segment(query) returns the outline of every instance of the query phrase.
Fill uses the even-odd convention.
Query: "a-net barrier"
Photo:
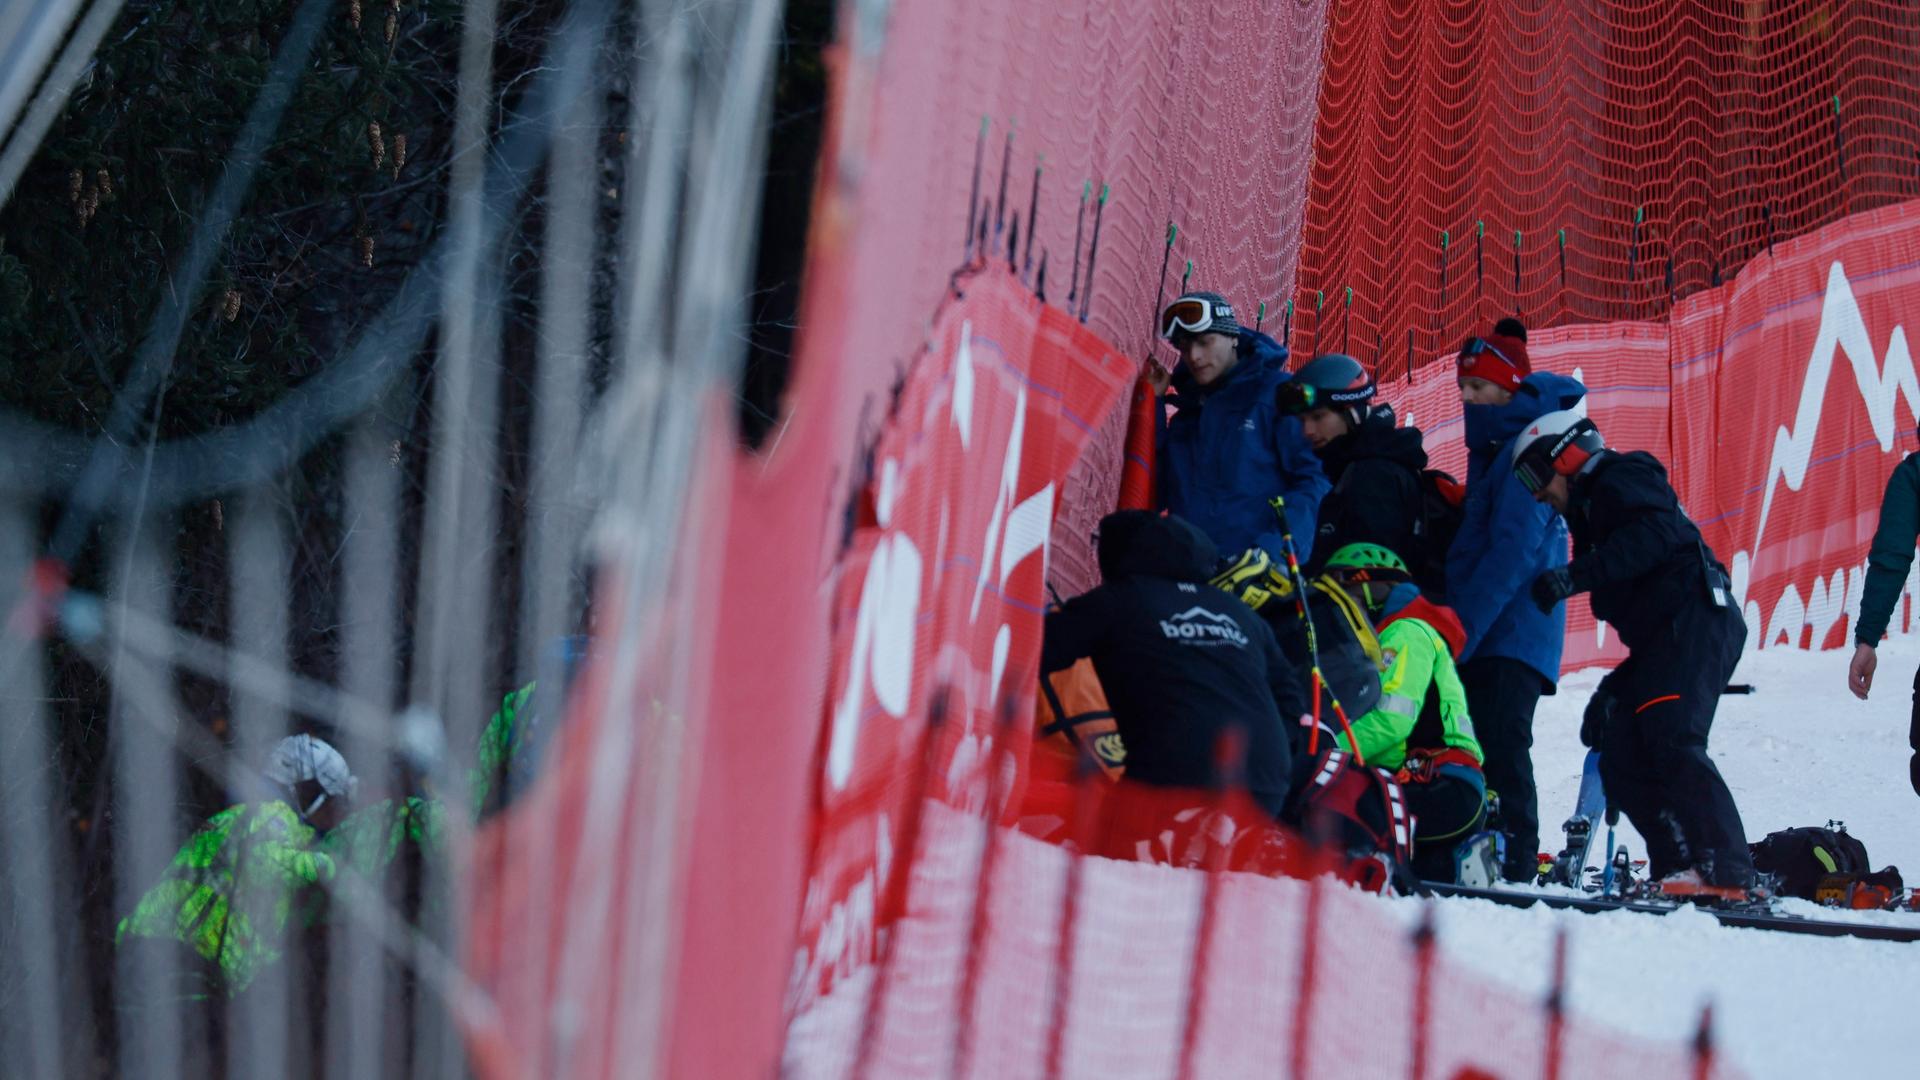
[[[1920,100],[1911,91],[1911,73],[1920,58],[1920,26],[1907,2],[1792,0],[1711,3],[1412,0],[1337,4],[1330,13],[1294,329],[1319,351],[1345,350],[1398,376],[1507,314],[1533,326],[1649,318],[1666,314],[1673,300],[1719,283],[1771,246],[1842,218],[1920,194]]]
[[[779,1050],[794,1073],[1029,1075],[1064,1072],[1239,1074],[1577,1075],[1597,1061],[1635,1075],[1700,1075],[1693,1048],[1625,1037],[1549,1014],[1441,962],[1428,971],[1429,1025],[1416,1023],[1423,967],[1411,937],[1361,900],[1328,889],[1312,982],[1303,981],[1301,885],[1079,858],[983,822],[1019,799],[1047,582],[1069,596],[1093,584],[1086,534],[1115,498],[1124,407],[1157,299],[1190,282],[1221,291],[1295,345],[1403,355],[1412,329],[1416,377],[1387,387],[1447,468],[1462,466],[1450,370],[1422,364],[1515,305],[1532,324],[1538,365],[1584,376],[1592,410],[1616,444],[1659,452],[1741,588],[1756,641],[1831,642],[1856,598],[1877,487],[1912,428],[1920,391],[1896,315],[1920,290],[1910,203],[1895,203],[1916,159],[1897,21],[1814,5],[1474,6],[1471,19],[1428,5],[1256,3],[1137,9],[1004,3],[847,8],[793,386],[763,455],[705,457],[692,515],[712,539],[678,589],[708,599],[698,632],[663,645],[691,686],[684,722],[693,775],[622,780],[633,801],[669,783],[688,823],[676,849],[634,827],[586,877],[515,879],[523,904],[488,932],[570,934],[588,885],[653,894],[671,907],[670,977],[648,997],[619,928],[572,973],[488,967],[482,984],[507,989],[502,1027],[521,1061],[553,1061],[555,1045],[598,1047],[578,1071],[617,1074],[628,1003],[665,998],[672,1036],[657,1053],[672,1076],[761,1068]],[[594,762],[577,759],[552,793],[562,822],[576,823]],[[1568,657],[1603,660],[1609,641],[1577,609]],[[1366,1040],[1356,1002],[1376,1003],[1395,1037]],[[1521,288],[1501,290],[1516,228],[1522,234]],[[567,1014],[546,1008],[547,986],[570,990]],[[1558,229],[1567,228],[1567,286],[1560,285]],[[1310,274],[1292,284],[1303,237]],[[966,259],[997,265],[952,277]]]

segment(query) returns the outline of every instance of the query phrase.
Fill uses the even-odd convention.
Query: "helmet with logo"
[[[1571,477],[1579,472],[1596,454],[1605,449],[1605,442],[1596,425],[1585,416],[1574,410],[1562,410],[1540,416],[1517,437],[1514,460],[1514,474],[1530,493],[1537,493],[1548,485],[1556,475]]]
[[[1283,415],[1296,415],[1318,408],[1344,410],[1350,421],[1356,425],[1366,417],[1378,390],[1373,375],[1360,361],[1344,354],[1325,354],[1313,358],[1278,387],[1276,402]]]
[[[1191,292],[1183,295],[1167,306],[1160,315],[1159,332],[1162,338],[1180,346],[1184,337],[1213,332],[1236,337],[1240,328],[1231,305],[1219,294],[1211,292]]]
[[[282,739],[269,753],[263,771],[268,779],[282,788],[291,799],[296,810],[303,818],[311,816],[331,799],[349,800],[357,788],[357,782],[343,756],[332,746],[323,740],[308,734],[297,734]]]
[[[1324,565],[1324,570],[1345,581],[1363,582],[1374,581],[1396,583],[1411,580],[1411,573],[1405,561],[1396,553],[1381,545],[1369,543],[1350,543],[1336,550]]]

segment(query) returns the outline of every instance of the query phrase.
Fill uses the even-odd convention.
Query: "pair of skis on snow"
[[[1753,897],[1735,898],[1712,894],[1683,896],[1660,890],[1657,883],[1634,880],[1626,847],[1613,844],[1617,812],[1609,807],[1599,772],[1597,751],[1587,753],[1574,813],[1565,822],[1566,843],[1545,871],[1546,883],[1578,889],[1579,893],[1547,892],[1506,884],[1498,878],[1497,843],[1486,833],[1464,845],[1456,883],[1422,883],[1431,895],[1485,899],[1515,907],[1546,906],[1591,912],[1622,911],[1665,916],[1691,903],[1715,917],[1722,925],[1777,930],[1823,936],[1846,936],[1906,942],[1920,941],[1920,918],[1911,926],[1820,919],[1781,912],[1772,899]],[[1591,848],[1604,827],[1606,839],[1601,866],[1589,870]]]

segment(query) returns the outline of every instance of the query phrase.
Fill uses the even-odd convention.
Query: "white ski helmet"
[[[1515,475],[1530,493],[1536,493],[1550,483],[1555,474],[1572,477],[1606,446],[1596,425],[1579,411],[1568,409],[1542,415],[1521,432],[1516,441],[1514,460]]]
[[[343,756],[327,742],[309,734],[297,734],[282,739],[269,754],[263,770],[268,779],[281,787],[292,797],[300,783],[311,781],[319,787],[320,793],[306,805],[296,807],[302,818],[311,815],[331,798],[349,799],[357,788],[357,781]]]

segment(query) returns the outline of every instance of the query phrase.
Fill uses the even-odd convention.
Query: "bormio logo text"
[[[1212,612],[1197,606],[1160,622],[1160,627],[1166,638],[1179,640],[1184,643],[1204,645],[1229,644],[1240,647],[1248,645],[1248,638],[1231,616]]]

